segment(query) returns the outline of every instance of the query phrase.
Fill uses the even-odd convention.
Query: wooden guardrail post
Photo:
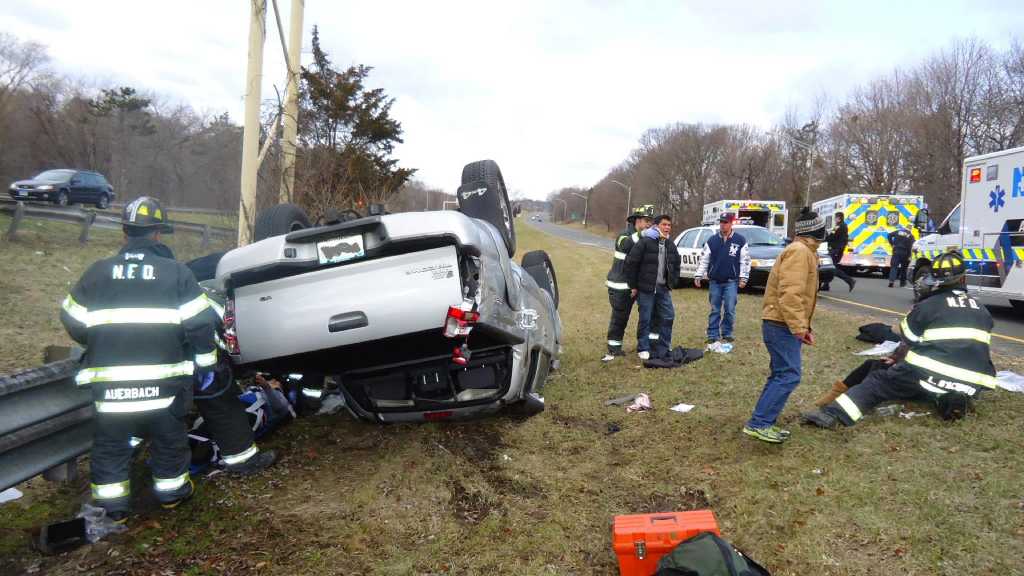
[[[96,218],[96,212],[91,210],[83,213],[82,228],[79,239],[79,243],[85,245],[88,241],[90,230]]]
[[[16,234],[24,215],[24,202],[18,202],[11,222],[8,230],[5,236],[5,240],[12,241],[16,240]]]
[[[204,250],[208,249],[211,239],[211,228],[209,224],[204,224],[203,226],[200,250]]]

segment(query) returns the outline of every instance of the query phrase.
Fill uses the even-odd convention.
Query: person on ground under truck
[[[959,252],[948,252],[936,258],[930,273],[921,280],[920,299],[899,326],[907,349],[905,355],[886,369],[870,371],[861,383],[837,395],[834,400],[823,407],[800,415],[803,422],[832,430],[838,425],[853,426],[870,410],[881,403],[892,400],[924,401],[934,403],[940,416],[947,420],[962,419],[981,390],[995,389],[995,371],[990,356],[990,344],[993,321],[987,310],[965,292],[966,282],[963,258]]]
[[[719,219],[720,231],[705,243],[694,278],[695,287],[700,288],[702,277],[707,279],[711,309],[708,322],[706,344],[713,345],[720,340],[729,343],[733,342],[733,330],[738,291],[746,286],[749,276],[751,261],[746,240],[742,235],[733,232],[733,225],[737,218],[733,213],[722,213]]]
[[[907,230],[903,228],[900,228],[888,234],[888,241],[892,248],[888,287],[892,288],[897,278],[899,279],[900,287],[905,287],[907,282],[907,271],[914,241],[913,235]]]
[[[670,238],[672,225],[670,215],[664,214],[654,218],[654,225],[643,232],[639,240],[626,257],[624,271],[633,297],[637,299],[638,309],[638,355],[641,360],[665,357],[671,350],[671,337],[674,318],[674,310],[670,292],[678,283],[681,260],[678,250]]]
[[[845,222],[845,215],[841,212],[837,212],[834,217],[835,219],[835,228],[827,235],[826,240],[830,257],[833,262],[835,270],[834,276],[839,278],[845,282],[851,292],[855,286],[855,280],[851,277],[842,269],[840,265],[847,246],[849,242],[848,233],[848,228]],[[830,289],[830,283],[823,283],[820,290],[827,291]]]
[[[190,454],[184,418],[192,400],[192,377],[197,373],[202,382],[210,378],[217,359],[214,337],[214,316],[209,313],[209,303],[190,270],[175,260],[168,247],[160,242],[161,232],[171,232],[166,213],[155,199],[143,196],[124,207],[122,221],[126,241],[118,254],[90,265],[62,304],[61,321],[72,338],[86,347],[81,369],[75,377],[76,384],[92,386],[96,415],[90,464],[93,500],[115,521],[124,522],[130,510],[129,474],[135,436],[150,440],[150,462],[155,496],[164,508],[172,508],[192,495],[195,487],[188,473]]]
[[[631,292],[623,270],[624,260],[639,239],[639,235],[650,226],[654,208],[653,205],[644,205],[636,208],[627,218],[628,226],[616,239],[614,257],[611,268],[606,278],[611,309],[611,316],[607,336],[607,354],[602,358],[602,362],[608,362],[619,356],[624,356],[623,341],[626,328],[635,299]]]

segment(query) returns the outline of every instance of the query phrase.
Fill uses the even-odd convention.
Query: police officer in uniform
[[[940,416],[948,420],[962,418],[980,392],[996,387],[995,372],[989,353],[993,321],[987,310],[964,291],[966,286],[963,258],[959,252],[948,252],[936,258],[930,274],[921,279],[922,297],[900,324],[906,350],[905,355],[886,369],[873,370],[862,381],[822,408],[801,414],[804,422],[826,428],[835,428],[838,423],[851,427],[874,407],[889,400],[925,401],[934,403]]]
[[[611,268],[606,277],[610,303],[612,311],[607,336],[607,354],[601,359],[604,363],[624,354],[622,345],[625,331],[635,299],[632,295],[624,273],[623,266],[626,256],[639,239],[639,235],[650,226],[654,213],[654,205],[645,205],[636,208],[627,219],[629,226],[616,238],[614,257]]]
[[[188,473],[190,455],[184,419],[192,399],[193,378],[210,383],[217,359],[214,337],[215,315],[192,273],[185,265],[175,261],[169,248],[160,242],[161,232],[171,232],[166,213],[155,199],[142,196],[124,207],[122,221],[126,241],[118,254],[90,265],[62,304],[61,321],[72,338],[87,348],[75,383],[92,387],[96,413],[91,461],[92,499],[116,521],[124,521],[130,509],[129,471],[133,452],[132,437],[150,439],[150,462],[155,496],[164,508],[172,508],[192,495],[195,487]]]
[[[905,287],[907,282],[907,270],[914,240],[912,234],[907,230],[903,228],[900,228],[888,234],[888,241],[892,248],[892,252],[888,287],[892,288],[897,278],[899,279],[900,287]]]

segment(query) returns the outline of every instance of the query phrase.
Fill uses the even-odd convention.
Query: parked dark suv
[[[90,171],[66,169],[56,169],[45,171],[28,180],[17,181],[10,186],[9,195],[16,200],[47,200],[63,206],[75,203],[92,204],[104,210],[116,196],[111,185],[100,173]]]

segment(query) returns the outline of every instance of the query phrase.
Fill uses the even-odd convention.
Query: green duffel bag
[[[702,532],[681,542],[668,554],[660,559],[655,576],[771,576],[767,570],[746,556],[728,542],[710,532]]]

